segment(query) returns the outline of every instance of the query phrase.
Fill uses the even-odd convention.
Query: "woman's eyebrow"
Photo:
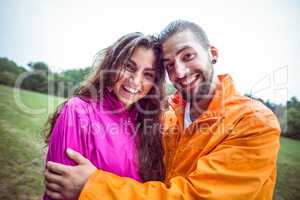
[[[155,71],[155,69],[153,68],[148,67],[143,70],[147,71]]]
[[[135,65],[133,66],[137,66],[137,65],[134,61],[129,58],[128,61],[129,63]]]

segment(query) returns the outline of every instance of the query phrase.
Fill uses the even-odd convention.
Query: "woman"
[[[124,36],[101,53],[102,57],[101,61],[95,63],[95,70],[80,88],[76,95],[64,103],[63,107],[57,111],[51,121],[51,130],[46,140],[49,145],[47,160],[72,165],[76,164],[65,155],[65,149],[71,148],[79,152],[91,161],[97,168],[114,173],[120,176],[129,177],[142,182],[153,180],[164,180],[165,170],[163,163],[163,153],[160,123],[160,118],[163,106],[165,74],[161,63],[160,48],[155,38],[151,36],[145,36],[140,33],[132,33]],[[43,199],[48,199],[46,194]]]

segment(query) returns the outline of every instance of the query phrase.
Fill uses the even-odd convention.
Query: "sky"
[[[300,0],[230,0],[226,1],[216,0],[207,1],[175,0],[170,1],[154,0],[149,1],[135,0],[119,1],[113,0],[107,1],[93,0],[0,0],[0,57],[6,57],[14,61],[19,65],[25,66],[30,62],[44,61],[54,71],[76,68],[83,68],[91,65],[95,54],[112,43],[124,34],[137,31],[149,34],[158,33],[170,22],[177,19],[183,19],[192,21],[198,24],[205,30],[212,45],[219,49],[219,59],[215,67],[218,74],[229,73],[234,79],[237,89],[243,94],[247,93],[277,103],[284,102],[292,96],[297,96],[300,100],[300,90],[298,77],[300,73]]]

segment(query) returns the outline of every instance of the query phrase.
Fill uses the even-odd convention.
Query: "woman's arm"
[[[87,134],[83,131],[88,130],[80,128],[81,122],[81,115],[83,115],[82,108],[78,105],[72,99],[68,102],[67,102],[61,110],[55,122],[55,124],[52,130],[49,142],[48,151],[46,159],[46,162],[52,161],[68,165],[75,165],[77,164],[66,155],[66,149],[71,148],[79,152],[84,155],[87,153],[84,150],[84,135]],[[47,195],[44,195],[44,200],[48,200]]]

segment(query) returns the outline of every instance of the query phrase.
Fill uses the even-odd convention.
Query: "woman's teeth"
[[[129,92],[133,94],[137,94],[139,91],[139,90],[126,86],[123,87]]]

